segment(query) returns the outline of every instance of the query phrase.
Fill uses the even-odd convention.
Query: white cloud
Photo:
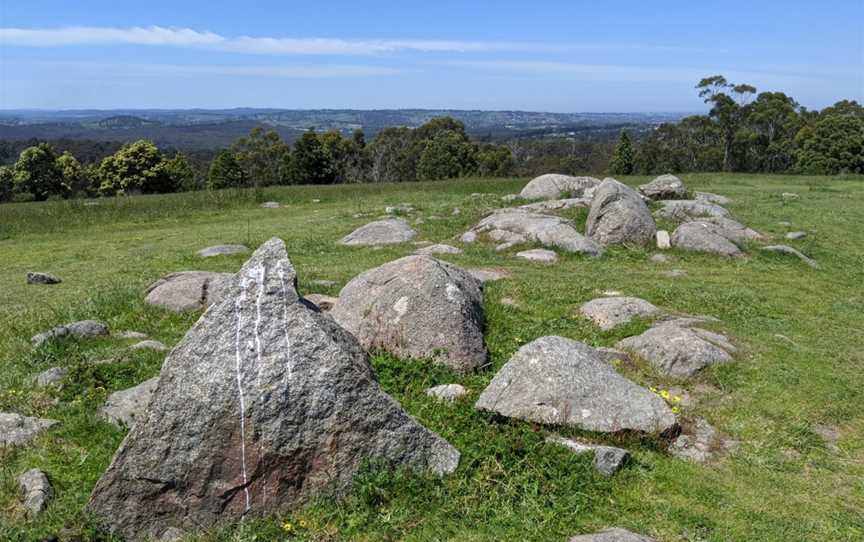
[[[72,27],[49,29],[0,28],[0,43],[13,46],[38,47],[52,47],[76,45],[129,45],[195,47],[250,54],[335,55],[371,55],[404,51],[437,52],[551,51],[556,49],[543,44],[438,40],[352,40],[329,38],[285,38],[241,36],[237,37],[227,37],[211,32],[202,32],[187,28],[171,28],[150,26],[126,28],[94,27]]]

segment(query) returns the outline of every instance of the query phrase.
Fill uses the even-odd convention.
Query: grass
[[[792,244],[821,263],[815,271],[793,259],[752,249],[747,259],[729,260],[672,251],[673,264],[650,264],[651,249],[612,249],[600,260],[564,254],[556,265],[531,264],[482,244],[466,246],[464,255],[442,257],[464,267],[502,267],[513,271],[513,278],[488,284],[484,292],[490,367],[464,378],[423,362],[406,363],[380,354],[372,360],[384,388],[425,425],[445,437],[463,453],[458,472],[442,479],[368,469],[343,499],[324,499],[290,515],[249,519],[241,524],[221,526],[191,538],[199,541],[324,540],[557,540],[609,526],[621,526],[667,541],[852,541],[864,539],[864,352],[861,346],[864,309],[864,179],[703,174],[685,177],[691,189],[721,192],[736,199],[729,209],[745,224],[782,240],[783,220],[809,236]],[[125,351],[131,340],[68,341],[33,350],[28,337],[55,325],[85,317],[106,320],[114,330],[139,330],[170,345],[179,341],[198,315],[172,315],[143,305],[143,288],[164,273],[190,269],[234,271],[243,263],[243,255],[199,260],[194,252],[212,244],[243,243],[254,246],[275,235],[284,238],[299,273],[301,292],[334,294],[357,273],[412,252],[411,244],[378,250],[340,248],[333,241],[382,213],[384,206],[411,202],[426,221],[416,226],[421,240],[452,243],[487,211],[500,206],[499,195],[519,191],[524,179],[381,185],[269,188],[259,192],[146,196],[97,202],[53,202],[0,205],[0,410],[58,419],[62,423],[25,447],[0,451],[0,540],[29,541],[60,534],[62,539],[103,540],[80,510],[125,433],[99,420],[95,412],[107,395],[158,374],[162,354]],[[718,390],[683,412],[684,417],[701,416],[743,444],[714,465],[696,465],[672,458],[653,440],[610,436],[599,440],[626,443],[635,461],[611,480],[594,474],[589,459],[543,443],[550,429],[522,422],[501,422],[475,412],[471,406],[495,372],[521,345],[543,335],[558,334],[603,347],[646,327],[645,321],[603,333],[577,315],[577,306],[607,290],[619,290],[672,310],[719,317],[716,329],[730,335],[740,348],[736,363],[707,370],[688,383],[662,378],[641,365],[621,367],[632,379],[656,387],[709,385]],[[34,520],[27,517],[19,503],[14,476],[33,467],[46,470],[57,492],[47,511]],[[424,394],[426,386],[460,381],[471,393],[453,406],[440,405]],[[38,389],[27,383],[30,376],[55,365],[71,368],[61,389]],[[57,286],[27,286],[23,276],[29,269],[53,272],[65,280]],[[840,428],[839,452],[830,451],[812,429],[819,422]],[[288,205],[281,209],[260,209],[257,202],[273,199]],[[336,288],[314,286],[316,278],[337,281]],[[686,276],[668,279],[663,271],[685,269]],[[798,192],[800,200],[783,200],[782,192]],[[500,304],[502,296],[516,300],[517,308]],[[569,215],[584,220],[584,210]]]

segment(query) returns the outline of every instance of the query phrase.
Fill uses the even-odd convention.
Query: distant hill
[[[33,139],[79,139],[120,142],[142,138],[150,139],[161,145],[185,149],[209,149],[227,146],[259,125],[274,130],[291,142],[310,127],[320,131],[335,129],[347,134],[361,127],[370,140],[382,128],[394,126],[416,127],[435,117],[451,116],[462,121],[471,136],[490,141],[517,138],[562,137],[597,134],[604,137],[626,127],[635,131],[648,130],[661,123],[678,120],[686,115],[677,113],[555,113],[512,111],[445,110],[408,109],[402,110],[300,110],[242,108],[223,110],[68,110],[58,111],[36,110],[0,110],[0,139],[13,140]]]

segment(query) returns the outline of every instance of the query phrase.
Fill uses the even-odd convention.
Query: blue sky
[[[644,111],[697,111],[705,108],[692,88],[701,77],[720,73],[735,82],[749,82],[761,90],[783,90],[809,108],[821,108],[843,98],[864,100],[864,0],[710,1],[542,1],[290,1],[150,0],[145,2],[44,0],[0,0],[0,108],[190,108],[269,107],[292,108],[418,108],[513,109],[567,112]]]

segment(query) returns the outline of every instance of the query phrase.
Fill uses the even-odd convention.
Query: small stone
[[[762,247],[762,250],[775,253],[786,254],[795,256],[812,268],[818,268],[819,266],[817,262],[794,248],[784,245],[774,245]]]
[[[123,331],[112,332],[112,335],[117,338],[122,339],[130,339],[143,340],[148,338],[148,335],[144,333],[136,331],[125,330]]]
[[[385,213],[389,215],[395,214],[408,213],[414,212],[415,208],[411,204],[407,203],[403,203],[396,206],[389,206],[385,208]]]
[[[38,347],[47,341],[54,340],[66,337],[72,337],[80,339],[107,336],[109,332],[107,324],[94,320],[83,320],[55,327],[48,331],[37,335],[31,338],[31,343],[34,347]]]
[[[664,254],[655,254],[651,256],[650,260],[654,263],[658,263],[663,264],[668,263],[672,260],[671,259],[670,257]]]
[[[321,202],[321,200],[317,198],[311,200],[312,203],[316,203],[316,204]]]
[[[146,350],[150,350],[158,352],[166,352],[170,350],[168,346],[159,341],[153,340],[144,340],[129,347],[130,350],[135,351]]]
[[[791,193],[785,192],[780,195],[784,199],[799,199],[799,195],[795,193]]]
[[[24,505],[32,516],[34,516],[44,511],[53,495],[53,489],[46,475],[43,471],[36,469],[32,469],[21,474],[17,478]]]
[[[465,232],[460,238],[460,241],[464,243],[472,243],[476,241],[477,239],[477,235],[476,233],[472,231],[467,231],[469,232]]]
[[[41,432],[59,423],[59,421],[54,420],[23,416],[15,413],[4,413],[0,412],[0,447],[22,445],[30,441],[34,438]]]
[[[443,384],[426,389],[426,393],[427,395],[443,401],[453,401],[467,394],[467,390],[462,386],[458,384]]]
[[[669,232],[665,230],[658,230],[656,233],[656,240],[657,248],[662,250],[671,249],[671,241]]]
[[[495,246],[495,251],[498,252],[503,252],[517,245],[517,243],[513,242],[506,242]]]
[[[35,380],[36,386],[43,387],[59,384],[65,377],[68,373],[68,369],[60,367],[53,367],[36,375]]]
[[[444,254],[461,254],[464,252],[460,249],[446,244],[435,244],[421,248],[415,251],[415,254],[423,255]]]
[[[798,240],[802,239],[806,236],[806,232],[801,231],[798,231],[794,232],[790,232],[785,235],[786,240]]]
[[[548,436],[546,442],[563,446],[568,448],[577,454],[586,453],[593,453],[594,458],[593,461],[594,468],[601,474],[605,476],[612,476],[630,460],[630,455],[627,450],[615,447],[589,444],[578,441],[557,436]]]
[[[338,297],[335,297],[322,294],[313,294],[304,295],[305,299],[311,302],[323,312],[329,312],[338,301]]]
[[[198,251],[198,256],[203,257],[213,257],[223,255],[243,254],[248,252],[250,250],[245,245],[233,244],[229,244],[227,245],[222,245],[212,246]]]
[[[625,529],[617,528],[611,528],[595,533],[576,536],[572,537],[568,542],[657,542],[652,538],[634,533]]]
[[[670,446],[669,451],[673,456],[697,463],[705,463],[712,460],[718,452],[731,449],[737,446],[737,441],[726,439],[712,426],[705,419],[699,418],[693,422],[684,426],[682,432]]]
[[[26,275],[26,280],[27,284],[42,284],[47,285],[58,284],[62,282],[62,279],[51,274],[42,272],[28,272]]]
[[[558,258],[557,254],[553,251],[546,249],[534,249],[530,250],[522,251],[516,254],[517,257],[531,261],[545,263],[553,263],[557,262]]]
[[[276,209],[280,208],[280,203],[273,201],[267,201],[269,202],[264,202],[260,204],[260,208]]]
[[[110,394],[105,403],[98,412],[103,419],[118,426],[124,425],[130,427],[145,414],[151,398],[158,385],[159,376],[157,376],[129,389],[118,391]]]

